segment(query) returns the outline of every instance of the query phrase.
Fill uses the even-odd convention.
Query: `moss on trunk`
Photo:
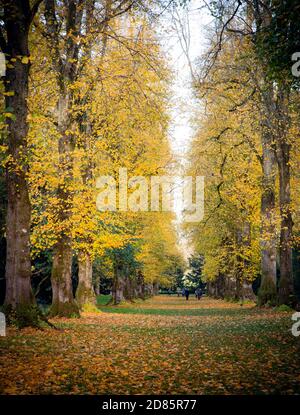
[[[277,291],[273,279],[269,278],[264,278],[258,292],[258,304],[259,306],[263,306],[267,305],[269,306],[273,306],[277,305]]]
[[[49,314],[50,317],[56,316],[61,317],[80,317],[79,308],[75,300],[71,300],[73,301],[61,302],[57,301],[53,302],[50,309]]]

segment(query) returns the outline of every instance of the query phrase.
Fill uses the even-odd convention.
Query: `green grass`
[[[109,294],[110,295],[106,295],[100,294],[102,295],[97,296],[97,305],[100,309],[101,306],[104,306],[108,304],[111,300],[112,296]]]
[[[249,313],[249,309],[243,309],[242,307],[239,309],[220,309],[216,308],[204,309],[167,309],[135,307],[113,306],[99,306],[100,310],[107,313],[133,314],[157,315],[168,316],[232,316],[245,315]],[[256,312],[256,310],[251,310],[252,314]]]

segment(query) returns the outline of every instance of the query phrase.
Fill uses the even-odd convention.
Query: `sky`
[[[200,10],[201,0],[191,0],[188,8],[178,8],[177,12],[174,17],[175,23],[170,22],[172,32],[163,41],[163,46],[170,60],[169,65],[175,76],[172,88],[173,97],[172,102],[170,138],[172,149],[177,155],[185,158],[194,130],[191,121],[191,116],[194,112],[196,103],[193,97],[191,85],[191,69],[189,64],[189,60],[193,71],[197,72],[196,62],[206,49],[207,45],[206,32],[211,20],[211,18],[206,10]],[[175,24],[177,29],[182,32],[177,33],[174,29]]]
[[[163,27],[161,31],[162,47],[169,61],[169,66],[173,74],[173,80],[171,90],[172,96],[170,104],[170,119],[169,137],[171,148],[175,157],[179,161],[181,174],[184,174],[184,170],[187,160],[188,152],[195,130],[192,119],[193,115],[197,112],[197,108],[200,104],[194,98],[191,84],[192,78],[191,71],[197,73],[197,67],[196,62],[205,51],[207,47],[207,30],[211,23],[212,19],[207,10],[203,8],[203,4],[201,0],[191,0],[186,8],[178,8],[176,12],[172,16],[168,15],[163,19]],[[183,220],[182,210],[183,204],[180,195],[175,193],[175,210],[177,219],[175,222],[179,235],[179,244],[186,258],[193,252],[181,229],[181,224]]]

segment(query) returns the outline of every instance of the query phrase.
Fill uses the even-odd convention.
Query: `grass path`
[[[0,338],[0,393],[9,394],[197,394],[261,394],[278,393],[287,394],[300,393],[300,363],[299,354],[300,338],[293,337],[290,330],[292,323],[290,313],[281,313],[270,310],[258,310],[250,305],[243,306],[206,298],[198,301],[192,297],[188,302],[182,297],[158,296],[144,302],[116,307],[102,306],[100,313],[85,313],[82,318],[53,320],[63,331],[25,329],[19,331],[10,327],[7,338]]]

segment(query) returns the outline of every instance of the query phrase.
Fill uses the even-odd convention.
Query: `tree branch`
[[[7,44],[5,39],[4,36],[2,29],[1,27],[0,30],[0,47],[3,53],[7,53]]]
[[[31,23],[35,16],[38,11],[38,9],[43,0],[36,0],[32,7],[30,12],[29,23]]]

